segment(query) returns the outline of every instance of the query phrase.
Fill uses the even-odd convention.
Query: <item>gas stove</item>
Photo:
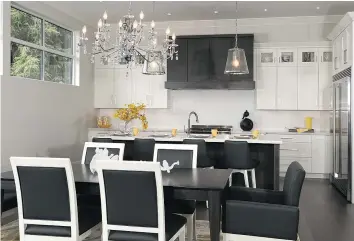
[[[191,134],[210,134],[212,129],[217,129],[219,134],[231,134],[232,130],[232,126],[226,125],[192,125],[190,131]]]

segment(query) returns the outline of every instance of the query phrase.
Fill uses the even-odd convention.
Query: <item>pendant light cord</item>
[[[236,32],[235,37],[235,48],[238,48],[238,40],[237,36],[238,26],[237,14],[238,10],[238,5],[237,0],[235,6],[236,4],[236,15],[235,26],[236,24],[235,28]]]

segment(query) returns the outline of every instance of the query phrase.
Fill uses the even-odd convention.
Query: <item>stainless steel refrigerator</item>
[[[353,136],[353,126],[352,105],[353,107],[352,89],[353,87],[351,81],[351,70],[350,68],[334,76],[332,87],[333,94],[332,99],[332,105],[333,109],[331,112],[331,132],[333,136],[333,171],[330,176],[330,180],[332,184],[350,202],[354,202],[354,194],[352,189],[354,185],[353,174],[353,154],[352,150]]]

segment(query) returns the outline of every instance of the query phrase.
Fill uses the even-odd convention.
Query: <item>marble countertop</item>
[[[197,139],[203,139],[207,142],[225,142],[225,140],[238,141],[247,141],[248,143],[265,144],[282,144],[282,141],[268,139],[263,135],[256,139],[253,139],[237,138],[237,135],[234,134],[230,135],[221,134],[216,136],[215,138],[211,137],[212,136],[205,138],[194,138],[188,137],[188,135],[184,133],[177,133],[176,137],[171,137],[170,132],[140,132],[137,137],[131,136],[122,136],[112,135],[109,133],[99,133],[93,136],[96,137],[101,137],[110,138],[114,140],[133,140],[136,138],[153,138],[157,141],[162,142],[182,142],[184,138],[185,140],[186,138]],[[154,134],[157,134],[162,135],[166,134],[168,136],[164,137],[152,137],[150,136]]]

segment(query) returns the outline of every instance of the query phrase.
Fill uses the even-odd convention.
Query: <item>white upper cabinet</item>
[[[319,97],[318,101],[319,105],[319,110],[331,110],[331,102],[332,90],[330,86],[332,82],[332,74],[333,56],[332,49],[328,47],[329,48],[318,48],[319,59],[318,72],[318,83]]]
[[[349,25],[343,32],[341,36],[342,40],[342,63],[343,67],[340,69],[345,69],[351,66],[352,62],[352,25]]]
[[[273,66],[274,67],[257,67],[256,76],[256,87],[257,105],[257,109],[276,109],[277,83],[277,68]]]
[[[114,100],[116,109],[117,108],[124,108],[126,104],[129,104],[133,102],[133,94],[132,89],[133,85],[132,80],[132,74],[130,70],[128,70],[128,74],[127,75],[127,70],[126,68],[124,69],[115,69],[115,74],[114,78],[115,86],[115,95]]]
[[[281,48],[277,50],[278,62],[278,66],[297,66],[297,48]]]
[[[318,110],[319,108],[319,86],[318,69],[318,65],[313,65],[315,66],[299,66],[297,70],[298,72],[298,110]]]
[[[259,48],[257,54],[257,66],[262,67],[276,66],[277,64],[277,49],[275,48],[265,48],[267,49]]]
[[[297,110],[298,100],[298,94],[297,80],[298,82],[297,73],[297,67],[293,67],[289,66],[291,67],[278,67],[277,70],[277,108],[275,109],[284,110]]]
[[[113,108],[115,107],[114,98],[114,92],[115,88],[114,83],[114,70],[112,69],[95,69],[94,94],[94,108]]]
[[[331,47],[275,47],[273,48],[263,48],[257,49],[256,83],[257,103],[257,109],[286,110],[330,110],[331,94],[328,89],[332,79],[332,71],[333,55]]]

